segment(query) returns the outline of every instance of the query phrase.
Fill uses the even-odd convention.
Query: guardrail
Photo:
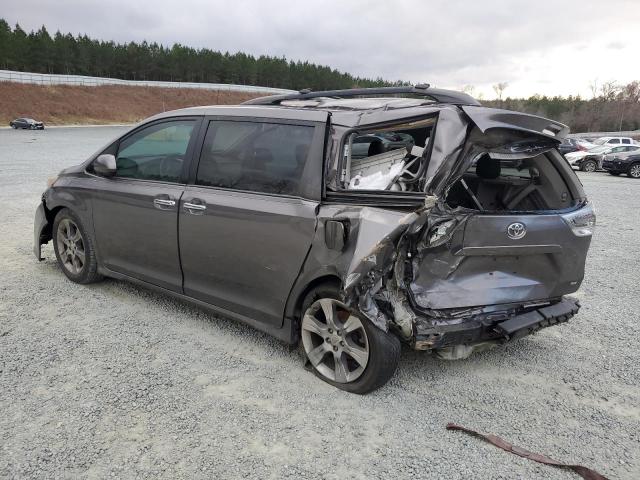
[[[595,138],[608,136],[615,137],[625,137],[640,138],[640,130],[633,131],[627,131],[605,132],[583,132],[573,133],[566,136],[573,138],[593,137]]]
[[[111,78],[74,75],[44,74],[25,72],[21,72],[6,70],[0,70],[0,81],[42,85],[69,85],[88,86],[111,85],[137,86],[150,87],[199,89],[253,93],[269,95],[277,94],[296,93],[292,90],[246,85],[204,83],[188,82],[147,81],[143,80],[127,80]]]

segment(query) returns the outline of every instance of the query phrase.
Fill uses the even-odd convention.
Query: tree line
[[[599,84],[595,81],[590,84],[592,98],[587,99],[571,95],[567,97],[534,95],[526,99],[510,98],[502,99],[507,83],[499,83],[494,86],[498,100],[482,101],[484,105],[524,112],[549,118],[570,126],[572,132],[608,132],[640,130],[640,81],[634,81],[624,85],[620,85],[615,82],[607,82]],[[472,86],[465,89],[472,92]]]
[[[4,19],[0,19],[0,69],[42,73],[84,75],[136,80],[220,83],[240,84],[293,89],[311,88],[316,90],[340,88],[389,86],[398,83],[388,82],[381,78],[371,79],[354,76],[326,66],[318,65],[305,61],[290,61],[285,58],[262,55],[257,57],[240,52],[231,54],[205,48],[197,49],[178,44],[169,47],[153,42],[130,42],[125,44],[94,39],[84,35],[63,34],[58,30],[52,37],[45,27],[27,33],[18,24],[12,29]]]
[[[376,87],[408,84],[400,81],[390,82],[381,78],[371,79],[358,77],[322,65],[263,55],[257,57],[240,52],[231,54],[205,48],[197,49],[178,44],[169,47],[156,43],[140,42],[119,43],[94,39],[84,35],[63,34],[58,30],[52,37],[44,26],[36,31],[26,32],[17,24],[12,29],[5,20],[0,19],[0,68],[27,72],[97,76],[137,80],[197,82],[242,84],[299,90],[305,88],[317,90],[362,87]],[[528,98],[503,98],[508,86],[506,82],[493,85],[498,100],[480,100],[486,105],[544,116],[569,125],[574,132],[634,130],[640,129],[640,82],[636,81],[625,85],[608,82],[601,85],[591,84],[592,98],[584,99],[579,96],[553,97],[534,95]],[[468,86],[462,89],[473,95],[473,86]]]

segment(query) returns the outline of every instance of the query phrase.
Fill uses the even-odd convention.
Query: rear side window
[[[195,124],[195,120],[180,120],[160,123],[142,129],[127,138],[120,143],[116,160],[116,176],[120,177],[171,182],[176,183],[180,181],[185,156]]]
[[[625,144],[629,144],[631,143],[630,140],[631,139],[622,139],[622,143]]]
[[[310,126],[244,121],[220,121],[210,121],[206,135],[195,182],[201,185],[273,194],[300,195],[300,183],[309,152],[314,133],[314,127]]]

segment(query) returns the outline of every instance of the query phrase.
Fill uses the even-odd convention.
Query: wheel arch
[[[290,323],[290,345],[297,345],[299,341],[299,334],[301,315],[301,311],[304,300],[311,290],[323,284],[329,284],[336,285],[340,290],[343,282],[336,273],[331,273],[323,272],[305,283],[303,287],[295,289],[287,303],[287,312],[286,317]]]
[[[630,175],[631,170],[634,166],[639,165],[640,165],[640,159],[634,159],[629,165],[629,166],[627,170],[627,174]]]
[[[85,195],[79,195],[71,189],[54,187],[48,189],[42,194],[41,205],[46,223],[41,228],[36,238],[36,242],[40,241],[40,246],[45,244],[53,239],[53,225],[56,217],[61,210],[66,208],[79,217],[85,228],[88,234],[94,237],[92,212],[89,198]]]

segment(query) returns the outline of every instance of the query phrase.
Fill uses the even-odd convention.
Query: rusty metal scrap
[[[446,427],[449,430],[459,430],[471,435],[482,439],[503,450],[528,459],[540,463],[560,468],[568,469],[572,470],[586,480],[609,480],[605,476],[589,468],[579,465],[567,464],[553,459],[547,456],[535,453],[514,445],[495,435],[491,434],[483,434],[453,423],[448,423]]]

